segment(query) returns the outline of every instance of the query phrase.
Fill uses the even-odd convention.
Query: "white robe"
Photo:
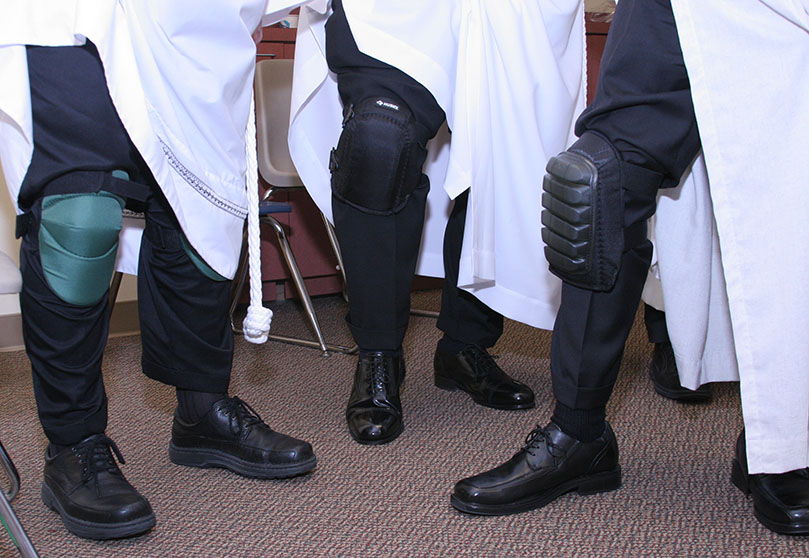
[[[398,68],[426,86],[446,113],[452,140],[444,129],[431,143],[426,171],[432,182],[418,271],[422,275],[443,276],[442,240],[451,198],[471,187],[458,284],[506,317],[550,330],[558,307],[561,282],[547,271],[540,234],[541,184],[547,159],[565,149],[574,139],[573,126],[586,98],[583,3],[579,0],[536,2],[480,0],[387,2],[366,0],[342,0],[349,24],[360,51]],[[332,211],[327,157],[340,135],[341,109],[334,76],[327,71],[323,27],[328,15],[324,1],[302,8],[297,39],[290,135],[291,153],[297,169],[317,205],[329,217]]]
[[[49,46],[82,45],[87,38],[97,46],[113,102],[125,128],[159,183],[191,244],[214,270],[227,277],[234,276],[242,240],[242,229],[247,210],[245,133],[250,112],[255,54],[251,33],[257,27],[279,19],[299,2],[287,0],[221,0],[205,2],[179,0],[4,0],[0,20],[0,66],[3,70],[0,92],[0,158],[14,206],[33,151],[31,108],[25,44]],[[142,223],[125,220],[117,269],[134,274],[137,270],[137,256]]]
[[[657,214],[656,241],[667,319],[684,385],[690,388],[707,381],[732,379],[738,370],[750,473],[778,473],[809,466],[809,259],[804,222],[809,211],[809,176],[805,170],[809,154],[809,6],[808,0],[671,0],[692,92],[708,175],[698,160],[691,184],[687,181],[674,204],[662,199]],[[689,260],[689,243],[700,261]],[[708,216],[712,205],[716,232]],[[689,206],[698,212],[689,216]]]

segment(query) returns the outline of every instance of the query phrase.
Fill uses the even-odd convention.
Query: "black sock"
[[[180,418],[185,422],[197,422],[207,413],[216,402],[227,397],[227,393],[214,393],[188,390],[177,388],[176,392],[178,404],[177,410]]]
[[[436,348],[441,352],[450,355],[455,355],[474,344],[463,341],[454,338],[445,333],[443,337],[439,341]]]
[[[387,350],[371,349],[359,348],[359,354],[360,358],[367,356],[370,354],[377,354],[381,353],[385,356],[397,357],[400,353],[400,349],[398,350]]]
[[[602,435],[606,427],[606,411],[604,407],[593,409],[575,409],[568,407],[557,401],[551,420],[565,433],[573,437],[582,442],[592,442]]]
[[[60,445],[50,442],[48,448],[48,456],[52,457],[64,450],[72,446]]]

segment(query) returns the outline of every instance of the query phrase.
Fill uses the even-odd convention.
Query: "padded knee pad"
[[[117,253],[119,233],[122,227],[122,210],[126,202],[119,196],[102,191],[97,193],[53,195],[43,198],[41,218],[38,237],[41,262],[46,281],[55,294],[64,301],[81,306],[89,306],[98,302],[108,290]]]
[[[419,184],[423,165],[427,157],[426,143],[429,138],[426,128],[417,123],[408,107],[398,101],[380,97],[372,97],[346,108],[342,133],[337,146],[331,153],[330,169],[332,173],[332,192],[338,199],[366,213],[384,215],[395,213],[403,208],[409,196]]]
[[[225,281],[228,279],[218,273],[212,268],[205,261],[190,244],[184,234],[182,236],[182,244],[184,250],[191,260],[192,262],[203,275],[208,278],[215,281]]]
[[[645,219],[625,229],[623,190],[627,189],[653,195],[662,182],[662,175],[622,161],[614,147],[598,134],[587,132],[566,151],[550,159],[543,182],[542,207],[542,239],[546,245],[544,250],[551,272],[567,282],[578,287],[596,291],[609,291],[614,286],[624,252],[646,241],[646,224]]]

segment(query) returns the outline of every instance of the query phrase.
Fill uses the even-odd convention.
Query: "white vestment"
[[[693,388],[704,382],[739,378],[750,473],[777,473],[809,467],[809,260],[804,222],[809,211],[809,75],[809,4],[808,0],[671,0],[689,78],[703,149],[705,168],[699,159],[679,192],[663,193],[658,209],[655,239],[668,324],[684,386]],[[711,205],[715,223],[709,218]]]
[[[540,234],[541,186],[546,161],[574,141],[573,125],[586,99],[583,3],[579,0],[524,2],[516,0],[458,0],[454,2],[343,0],[346,16],[360,51],[404,71],[427,88],[445,112],[451,136],[444,130],[430,143],[430,154],[425,170],[432,183],[417,274],[443,276],[442,241],[450,200],[471,186],[458,283],[493,309],[514,320],[547,329],[553,328],[562,283],[548,272]],[[331,216],[331,194],[328,158],[339,137],[342,111],[334,77],[328,70],[325,59],[324,26],[328,13],[325,2],[315,2],[302,9],[297,40],[290,133],[291,154],[301,178],[322,212]]]
[[[98,47],[112,101],[126,129],[165,194],[190,243],[211,267],[225,277],[234,276],[242,240],[242,230],[247,210],[245,133],[250,113],[255,55],[252,30],[279,19],[298,3],[288,0],[221,0],[204,2],[177,0],[4,0],[0,20],[0,67],[4,68],[0,88],[0,158],[14,206],[33,151],[31,106],[25,45],[59,46],[82,45],[88,39]],[[117,268],[128,273],[137,273],[137,257],[142,225],[125,219]]]

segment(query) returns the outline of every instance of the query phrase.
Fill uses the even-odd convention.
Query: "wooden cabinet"
[[[257,48],[257,55],[259,60],[263,58],[281,58],[290,59],[294,58],[295,42],[297,29],[282,28],[277,26],[267,27],[263,29],[262,39]]]
[[[600,66],[600,62],[604,49],[609,28],[609,23],[595,20],[590,14],[586,14],[586,37],[587,59],[587,99],[588,103],[593,99],[596,88]]]

